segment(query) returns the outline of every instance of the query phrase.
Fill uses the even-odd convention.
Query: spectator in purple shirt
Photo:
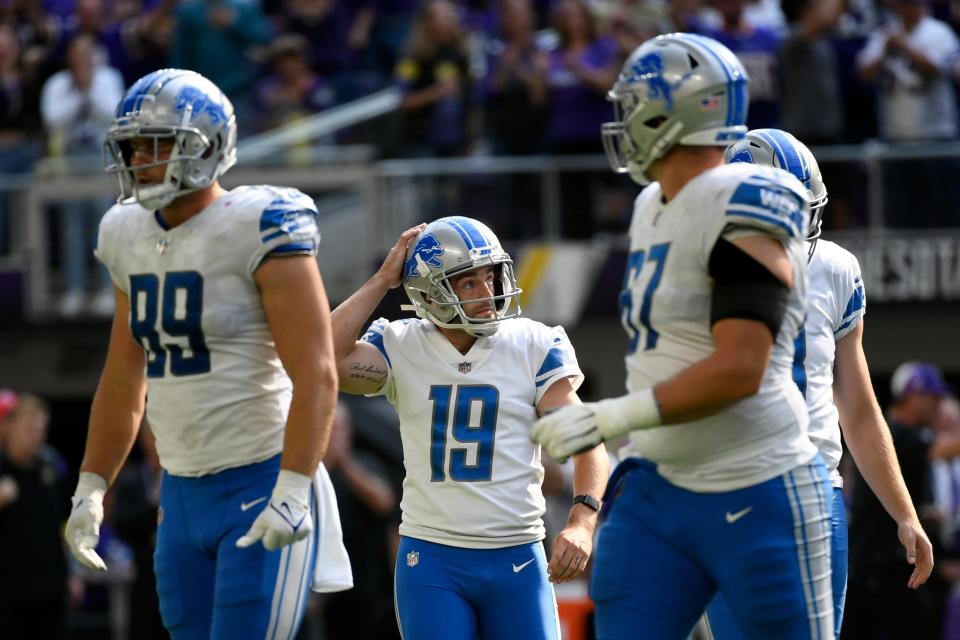
[[[522,155],[543,152],[547,93],[544,70],[549,66],[547,54],[537,46],[535,38],[535,17],[531,0],[502,0],[501,38],[491,44],[492,53],[488,65],[488,73],[484,83],[487,109],[487,121],[495,152],[500,155]]]
[[[256,105],[261,116],[260,129],[266,129],[278,127],[330,107],[334,104],[335,98],[332,89],[324,82],[323,78],[312,70],[309,63],[309,42],[298,34],[286,34],[277,38],[270,48],[272,74],[259,82],[256,91]]]
[[[550,53],[547,80],[549,89],[550,113],[548,124],[548,137],[551,153],[589,153],[602,151],[599,133],[601,125],[612,117],[612,110],[605,97],[617,74],[619,62],[616,45],[610,38],[598,35],[594,17],[582,0],[561,0],[553,9],[551,22],[559,38],[559,46]]]
[[[778,56],[781,38],[777,32],[768,28],[752,26],[743,18],[747,0],[716,0],[715,4],[723,17],[723,26],[717,30],[707,29],[706,34],[727,46],[740,60],[750,76],[750,98],[747,124],[750,129],[774,127],[779,127],[779,103],[780,97]]]
[[[310,63],[315,71],[327,77],[335,76],[345,71],[352,62],[352,52],[348,45],[352,14],[346,2],[334,0],[286,0],[285,5],[285,14],[280,20],[280,31],[297,34],[304,37],[310,46]]]
[[[120,71],[127,86],[150,71],[164,66],[172,32],[170,15],[179,0],[155,0],[151,2],[152,8],[147,9],[143,0],[120,0],[111,4],[109,13],[102,0],[76,0],[74,13],[65,22],[51,60],[54,65],[64,63],[69,44],[80,34],[89,34],[106,57],[106,63]]]
[[[612,119],[612,108],[604,97],[617,76],[620,61],[615,41],[598,34],[595,20],[583,0],[562,0],[552,9],[551,22],[559,38],[559,46],[549,54],[549,65],[546,71],[549,100],[549,113],[547,129],[548,149],[552,154],[598,154],[602,152],[600,132],[601,124]],[[593,210],[593,185],[589,175],[582,172],[574,172],[565,176],[561,184],[561,210],[564,234],[568,237],[583,238],[590,237],[594,231]]]

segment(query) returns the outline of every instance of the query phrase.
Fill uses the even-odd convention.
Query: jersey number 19
[[[469,448],[451,445],[449,456],[449,478],[461,482],[489,481],[492,477],[493,450],[498,415],[499,389],[489,385],[435,385],[430,388],[429,399],[433,402],[430,447],[431,482],[441,482],[445,480],[444,465],[447,449],[447,435],[449,431],[455,444],[476,444],[475,463],[467,464]],[[453,399],[453,418],[451,423],[451,399]]]

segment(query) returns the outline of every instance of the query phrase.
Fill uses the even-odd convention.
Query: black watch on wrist
[[[596,498],[588,494],[579,494],[573,498],[573,504],[582,504],[593,510],[595,512],[599,512],[601,508],[601,502]]]

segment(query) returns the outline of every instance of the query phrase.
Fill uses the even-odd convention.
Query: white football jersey
[[[161,466],[174,475],[197,476],[268,459],[282,451],[283,431],[292,395],[292,385],[280,362],[252,274],[268,255],[315,254],[319,239],[314,201],[297,190],[266,186],[236,188],[176,228],[166,230],[159,215],[138,205],[114,205],[101,221],[95,253],[108,269],[116,286],[130,297],[130,332],[146,353],[147,417],[156,437]]]
[[[807,434],[808,419],[804,399],[792,377],[794,343],[802,327],[807,283],[807,228],[809,215],[806,190],[792,175],[775,168],[739,163],[720,166],[693,178],[670,203],[663,204],[659,183],[651,184],[637,199],[630,229],[630,253],[620,300],[621,319],[631,341],[626,359],[628,391],[634,392],[654,386],[707,357],[714,349],[710,319],[712,281],[708,273],[709,258],[717,240],[764,234],[782,241],[793,268],[794,281],[781,327],[759,392],[709,417],[684,424],[633,431],[624,454],[644,457],[658,464],[659,472],[672,483],[695,492],[729,491],[768,480],[812,459],[817,453]]]
[[[865,312],[865,295],[859,264],[854,255],[832,242],[819,240],[809,266],[809,286],[804,341],[798,341],[794,377],[805,395],[810,417],[810,438],[822,454],[834,486],[842,487],[842,479],[838,471],[842,450],[838,413],[833,397],[833,379],[836,343],[854,329]]]
[[[572,345],[561,327],[549,327],[523,317],[504,321],[495,335],[479,338],[466,355],[461,354],[429,320],[375,321],[363,338],[380,349],[388,366],[388,378],[380,392],[398,410],[406,471],[403,489],[401,535],[453,546],[471,548],[496,548],[532,542],[544,538],[541,450],[531,439],[531,427],[537,416],[536,405],[553,383],[571,376],[576,389],[583,380]]]

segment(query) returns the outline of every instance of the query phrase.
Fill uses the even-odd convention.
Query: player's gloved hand
[[[89,568],[102,571],[106,571],[106,565],[95,549],[99,541],[99,528],[104,516],[103,507],[103,498],[107,488],[107,484],[104,478],[97,474],[89,472],[81,472],[72,503],[72,509],[65,528],[65,539],[73,555],[80,563]]]
[[[550,456],[558,460],[563,460],[572,455],[586,451],[603,442],[614,440],[633,430],[661,425],[659,409],[652,388],[617,398],[579,405],[567,405],[542,417],[533,424],[532,439],[544,446]]]
[[[258,516],[249,530],[236,543],[237,547],[245,548],[262,539],[264,547],[269,550],[275,550],[294,543],[307,537],[313,530],[313,523],[309,507],[312,488],[312,478],[289,470],[281,470],[267,506]]]

